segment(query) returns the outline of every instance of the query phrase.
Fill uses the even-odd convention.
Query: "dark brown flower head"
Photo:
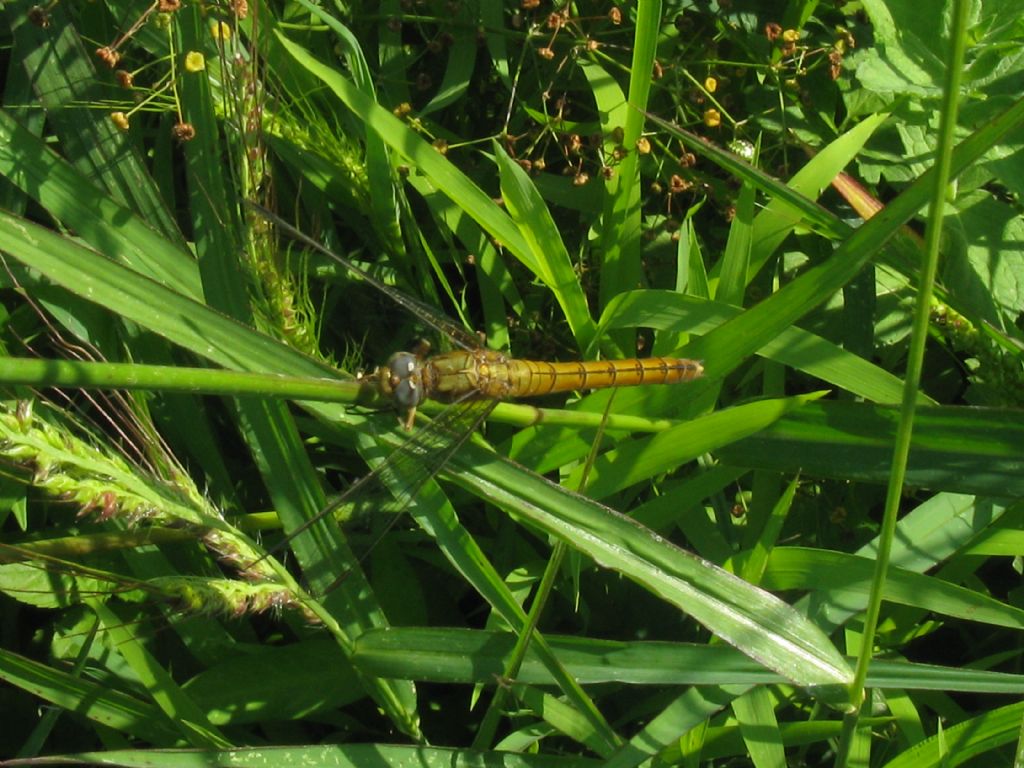
[[[50,16],[47,10],[41,6],[36,5],[30,8],[27,14],[28,21],[34,25],[43,29],[50,28]]]
[[[196,133],[194,126],[192,124],[184,122],[178,122],[172,129],[172,136],[177,140],[181,142],[191,141],[195,137]]]
[[[107,45],[96,50],[96,56],[111,69],[115,68],[120,59],[120,54],[115,50]]]
[[[681,193],[692,187],[692,184],[677,174],[673,174],[670,179],[669,186],[670,193],[675,194]]]

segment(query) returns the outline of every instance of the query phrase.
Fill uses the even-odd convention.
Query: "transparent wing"
[[[386,521],[371,543],[370,550],[387,533],[414,500],[423,487],[449,460],[479,427],[498,401],[473,399],[468,396],[451,405],[428,424],[414,430],[386,460],[357,481],[310,520],[288,535],[288,542],[326,516],[344,508],[351,516],[387,514]]]
[[[465,350],[471,351],[480,348],[479,341],[463,327],[437,311],[432,307],[378,280],[350,261],[327,248],[289,224],[277,215],[257,204],[245,200],[247,206],[260,216],[273,224],[292,238],[303,243],[338,263],[377,289],[410,312],[421,321],[451,339],[453,343]]]

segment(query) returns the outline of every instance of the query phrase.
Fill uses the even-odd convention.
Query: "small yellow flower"
[[[714,77],[710,76],[705,79],[704,84],[705,90],[709,93],[713,93],[717,90],[717,86],[718,80]]]
[[[205,69],[205,57],[201,52],[195,51],[191,51],[186,54],[185,61],[185,69],[187,72],[194,73],[201,71]]]
[[[211,24],[210,32],[213,38],[217,40],[221,40],[226,41],[231,39],[233,33],[231,27],[227,22],[221,21],[216,21]]]
[[[718,127],[721,123],[721,115],[719,111],[713,108],[710,108],[704,112],[703,121],[707,127]]]
[[[128,131],[130,127],[129,121],[125,113],[120,111],[111,113],[110,118],[118,129],[123,132]]]
[[[642,137],[637,140],[636,145],[637,152],[641,155],[645,155],[651,153],[651,145],[649,139]]]
[[[800,36],[799,30],[793,29],[787,29],[783,31],[782,36],[783,41],[789,43],[794,43],[798,41]]]

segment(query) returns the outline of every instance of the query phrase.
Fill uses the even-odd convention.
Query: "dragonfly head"
[[[384,366],[380,367],[376,374],[378,388],[381,395],[390,399],[397,409],[404,413],[414,412],[415,408],[425,399],[426,395],[422,379],[421,359],[415,355],[407,352],[399,352],[392,355]]]

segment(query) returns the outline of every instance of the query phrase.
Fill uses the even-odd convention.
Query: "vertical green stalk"
[[[514,681],[526,656],[530,641],[536,637],[540,638],[537,627],[551,594],[568,550],[567,544],[560,540],[555,543],[524,625],[518,635],[516,643],[503,668],[503,680]],[[601,753],[603,757],[609,757],[614,750],[622,746],[622,741],[608,723],[596,705],[573,677],[566,677],[571,687],[566,691],[570,701],[584,717],[588,719],[593,729],[593,748]],[[492,741],[512,686],[499,685],[477,732],[471,748],[478,750],[486,750]],[[599,453],[614,396],[607,400],[603,419],[592,442],[591,450],[583,467],[584,471],[579,483],[578,492],[583,493],[586,488],[590,472]]]
[[[917,395],[923,363],[924,349],[927,338],[933,288],[938,262],[939,248],[948,183],[950,179],[961,78],[965,53],[968,4],[965,0],[953,0],[953,13],[935,166],[935,179],[928,222],[903,393],[900,421],[898,425],[871,595],[866,611],[864,630],[851,692],[853,701],[863,701],[866,676],[871,660],[895,529],[909,451]],[[843,731],[837,755],[836,766],[845,766],[849,758],[859,716],[859,710],[845,718]]]
[[[662,3],[658,0],[640,0],[637,6],[636,33],[633,43],[633,54],[628,95],[629,107],[626,114],[622,143],[629,153],[619,166],[615,177],[607,183],[600,244],[602,261],[601,268],[600,305],[603,310],[614,295],[622,290],[622,286],[637,286],[640,280],[641,227],[639,161],[637,143],[643,131],[651,86],[658,34],[661,25]],[[625,349],[631,348],[622,338],[616,342]]]

